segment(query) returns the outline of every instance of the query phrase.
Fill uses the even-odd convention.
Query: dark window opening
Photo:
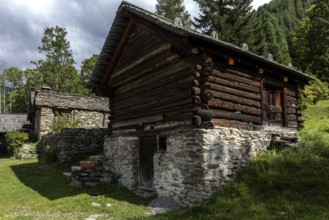
[[[166,151],[167,147],[167,138],[164,136],[160,136],[158,139],[158,150],[161,151]]]

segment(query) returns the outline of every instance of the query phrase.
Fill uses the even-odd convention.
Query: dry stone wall
[[[108,133],[108,129],[104,128],[93,129],[75,128],[71,128],[69,129],[64,129],[58,133],[50,133],[44,136],[41,141],[43,148],[50,152],[55,152],[57,159],[61,162],[69,161],[78,156],[82,154],[91,153],[103,150],[104,137]]]
[[[296,132],[284,130],[280,131],[248,131],[221,127],[213,129],[194,129],[184,132],[172,132],[167,135],[167,148],[165,152],[161,151],[157,152],[154,156],[154,186],[156,191],[159,196],[169,197],[173,198],[183,206],[188,207],[199,204],[209,199],[213,193],[222,187],[229,181],[235,178],[238,172],[250,162],[258,156],[267,151],[272,143],[284,142],[288,143],[297,141]],[[113,172],[118,178],[119,182],[130,189],[135,190],[138,185],[138,159],[139,145],[137,137],[122,137],[106,138],[104,146],[106,161],[109,170]]]
[[[0,133],[6,133],[11,131],[20,130],[24,127],[22,126],[26,124],[30,124],[30,123],[27,118],[27,114],[0,114]]]
[[[117,179],[119,183],[125,186],[131,190],[135,190],[138,184],[138,157],[139,151],[138,144],[139,146],[139,141],[138,137],[133,136],[129,137],[121,136],[123,137],[106,137],[105,140],[104,145],[105,163],[106,171],[109,171],[114,174]]]

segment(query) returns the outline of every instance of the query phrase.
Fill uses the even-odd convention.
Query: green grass
[[[173,219],[177,220],[186,219],[194,220],[211,219],[288,219],[306,219],[315,220],[329,219],[329,101],[321,101],[316,106],[312,106],[304,112],[307,119],[304,129],[300,132],[302,140],[299,148],[291,149],[280,152],[271,151],[256,160],[242,172],[236,180],[229,183],[224,188],[214,195],[210,201],[198,207],[152,216],[147,215],[147,203],[151,200],[139,198],[116,184],[108,185],[101,185],[95,188],[85,188],[77,189],[68,186],[66,177],[61,174],[69,165],[61,165],[57,164],[49,165],[35,161],[22,161],[6,159],[0,159],[0,219],[84,219],[93,214],[104,215],[97,219],[145,219],[150,220]],[[100,203],[102,207],[95,207],[91,205],[92,201]],[[113,204],[107,208],[106,204]]]
[[[49,165],[35,161],[23,161],[7,159],[0,159],[0,219],[84,219],[94,214],[102,215],[99,219],[123,219],[138,218],[146,215],[149,199],[142,199],[116,184],[108,185],[104,184],[94,188],[73,188],[68,185],[68,179],[62,175],[63,169],[67,169],[67,166],[57,164]],[[102,205],[98,207],[92,206],[93,201]],[[112,204],[108,208],[107,204]]]

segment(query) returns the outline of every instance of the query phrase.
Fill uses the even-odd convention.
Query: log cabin
[[[119,183],[134,191],[154,191],[160,196],[170,196],[184,206],[193,206],[209,199],[213,193],[234,177],[239,170],[260,154],[266,151],[274,141],[281,143],[297,141],[296,131],[304,125],[299,105],[299,92],[313,78],[288,66],[277,63],[270,54],[267,58],[249,52],[246,43],[241,47],[219,40],[218,34],[214,32],[209,36],[184,27],[179,18],[171,21],[124,1],[120,6],[100,54],[89,83],[97,95],[110,97],[110,134],[103,144],[107,168],[117,176]]]

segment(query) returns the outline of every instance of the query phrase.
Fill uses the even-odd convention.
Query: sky
[[[0,69],[16,66],[21,69],[32,68],[35,66],[30,62],[45,58],[38,51],[38,47],[41,46],[41,39],[43,35],[45,27],[54,27],[57,25],[66,29],[68,33],[67,38],[70,44],[76,64],[76,68],[80,68],[81,63],[84,59],[89,58],[94,54],[99,54],[109,30],[110,30],[116,12],[122,0],[9,0],[11,1],[2,0],[0,4]],[[129,0],[127,1],[152,12],[155,11],[156,0]],[[191,0],[185,0],[185,4],[186,8],[192,16],[197,16],[198,12],[198,6]],[[253,7],[256,8],[261,5],[269,2],[271,0],[254,0]]]

